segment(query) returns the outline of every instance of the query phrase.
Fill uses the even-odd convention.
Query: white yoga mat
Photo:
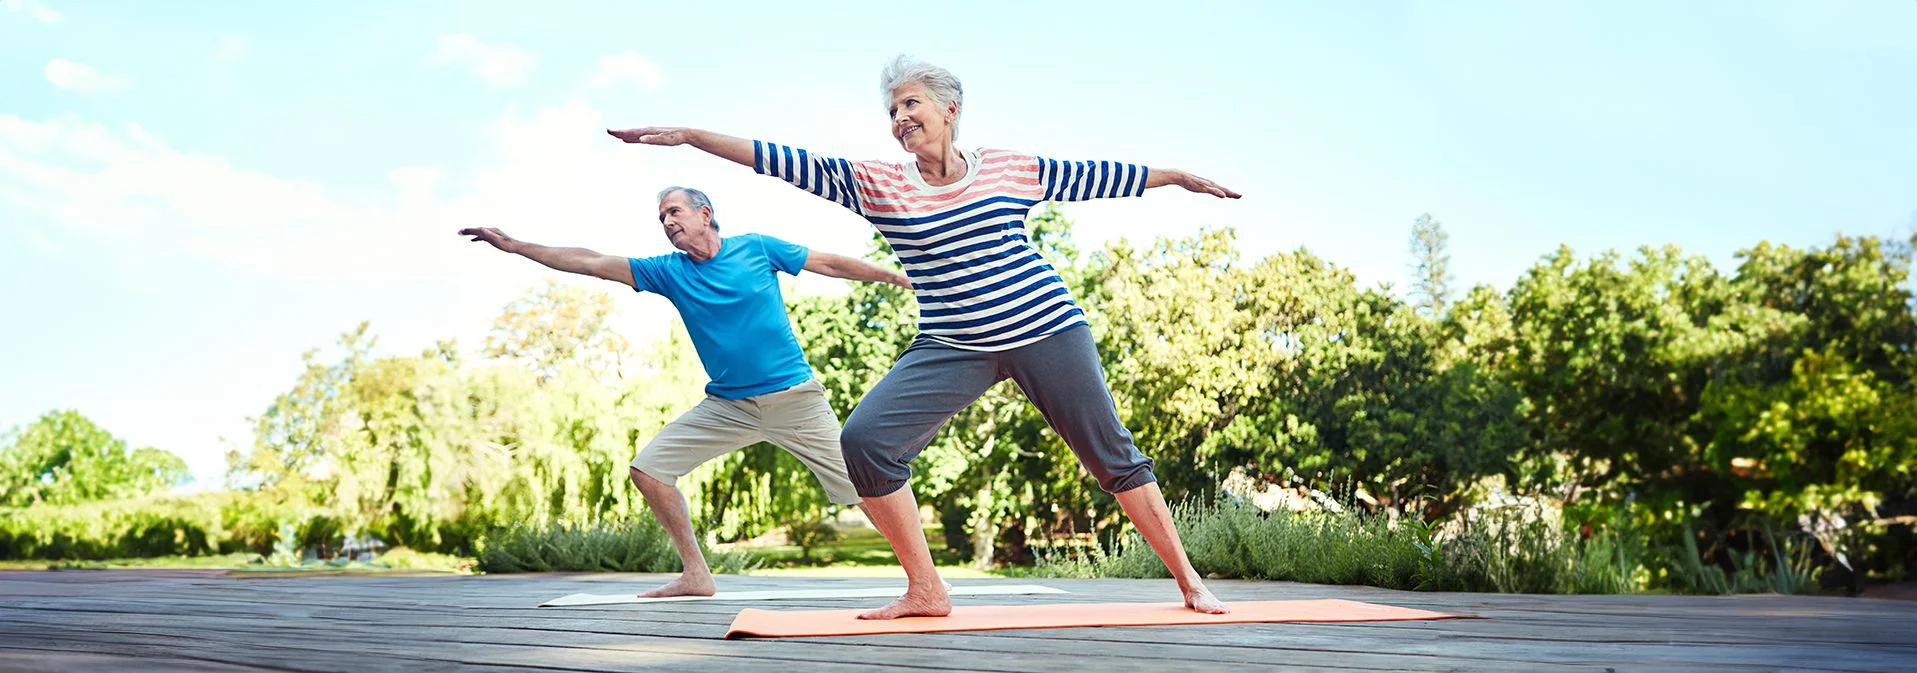
[[[690,601],[746,601],[808,599],[896,598],[904,593],[904,587],[873,587],[865,588],[808,589],[802,590],[721,591],[712,596],[683,596],[652,598],[640,598],[635,593],[619,594],[595,594],[577,593],[564,596],[542,603],[539,607],[549,607]],[[986,595],[1048,594],[1070,593],[1064,590],[1040,585],[978,585],[978,586],[953,586],[948,594],[955,596]]]

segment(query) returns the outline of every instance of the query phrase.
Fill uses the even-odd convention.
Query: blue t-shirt
[[[808,248],[756,233],[723,238],[717,256],[701,262],[682,252],[644,258],[629,258],[635,289],[663,294],[678,309],[710,381],[705,392],[724,399],[741,399],[783,390],[807,381],[814,375],[791,328],[775,271],[798,275],[808,258]]]

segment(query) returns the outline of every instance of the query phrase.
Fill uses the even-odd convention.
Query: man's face
[[[659,203],[659,218],[664,233],[675,247],[684,249],[694,237],[711,228],[711,213],[709,208],[692,208],[683,192],[674,191]]]

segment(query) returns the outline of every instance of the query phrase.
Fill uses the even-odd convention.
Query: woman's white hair
[[[890,112],[893,94],[899,87],[915,82],[925,87],[941,107],[951,104],[957,104],[959,116],[963,111],[963,91],[959,79],[946,69],[901,54],[896,56],[884,69],[881,76],[882,105]],[[956,115],[951,125],[951,136],[955,139],[959,120]]]

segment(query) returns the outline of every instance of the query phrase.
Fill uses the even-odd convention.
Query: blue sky
[[[651,194],[670,183],[707,189],[729,232],[762,231],[825,250],[861,252],[870,230],[835,206],[688,149],[626,147],[602,134],[605,127],[687,124],[859,158],[899,158],[887,132],[876,75],[889,56],[905,51],[955,70],[968,89],[960,141],[1075,159],[1116,159],[1188,169],[1246,194],[1230,202],[1159,189],[1142,198],[1071,205],[1081,243],[1188,235],[1205,226],[1234,226],[1247,257],[1305,247],[1371,282],[1407,282],[1406,234],[1419,213],[1431,212],[1448,227],[1458,283],[1505,286],[1561,243],[1583,254],[1669,242],[1729,268],[1736,250],[1763,240],[1810,247],[1840,234],[1910,236],[1917,197],[1917,2],[1661,2],[701,3],[573,2],[537,8],[506,2],[173,3],[0,0],[0,336],[0,428],[24,424],[51,408],[76,408],[135,444],[162,447],[187,457],[200,487],[219,485],[225,450],[251,442],[246,422],[293,382],[301,354],[370,319],[385,352],[415,352],[444,337],[474,348],[505,303],[554,274],[453,236],[459,226],[497,226],[524,239],[640,256],[669,249],[652,220]],[[658,334],[669,309],[661,298],[619,294],[622,327],[639,343]],[[797,292],[835,292],[834,282],[805,278]]]

